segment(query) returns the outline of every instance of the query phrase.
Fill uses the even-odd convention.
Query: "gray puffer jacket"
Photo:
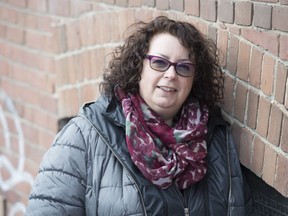
[[[121,108],[114,99],[110,100],[105,97],[101,97],[95,102],[84,105],[78,116],[74,118],[59,132],[52,146],[46,154],[43,159],[31,193],[25,216],[62,216],[66,215],[73,216],[125,216],[140,216],[145,215],[156,216],[215,216],[227,215],[236,216],[246,216],[252,214],[252,201],[241,173],[241,169],[236,150],[227,123],[217,116],[212,114],[209,121],[208,144],[208,172],[202,181],[183,191],[179,191],[174,185],[164,190],[159,189],[145,179],[130,159],[125,142],[125,119]]]

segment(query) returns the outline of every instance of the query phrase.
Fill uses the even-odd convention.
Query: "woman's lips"
[[[156,86],[159,88],[164,91],[171,92],[175,92],[176,90],[177,89],[165,86]]]

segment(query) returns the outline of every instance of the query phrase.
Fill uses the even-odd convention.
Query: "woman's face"
[[[184,77],[177,74],[174,66],[170,66],[167,71],[163,72],[156,71],[150,67],[149,59],[145,58],[143,61],[143,69],[141,75],[141,79],[139,83],[140,93],[141,96],[149,106],[163,118],[167,123],[171,125],[173,118],[181,107],[188,96],[192,88],[194,76]],[[167,33],[163,33],[156,35],[152,38],[147,55],[159,56],[174,63],[183,62],[188,63],[192,63],[189,58],[188,50],[180,44],[177,38]]]

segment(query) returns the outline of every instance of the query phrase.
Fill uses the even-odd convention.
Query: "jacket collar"
[[[108,104],[106,109],[103,113],[103,114],[108,120],[112,120],[116,125],[125,127],[125,117],[121,106],[119,101],[114,96],[110,98],[106,98]]]

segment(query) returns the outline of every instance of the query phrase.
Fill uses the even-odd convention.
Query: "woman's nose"
[[[177,75],[175,68],[172,64],[164,73],[164,76],[165,78],[174,79]]]

